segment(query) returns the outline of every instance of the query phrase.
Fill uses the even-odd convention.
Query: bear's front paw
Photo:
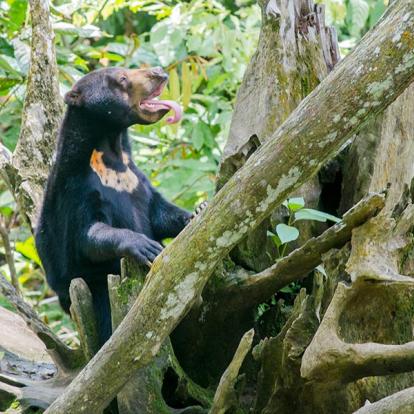
[[[200,214],[208,205],[208,202],[206,201],[204,201],[198,205],[193,213],[191,218],[193,218]]]
[[[163,246],[157,242],[148,238],[144,235],[139,235],[132,245],[131,245],[129,250],[130,256],[134,259],[139,263],[144,264],[151,267],[152,263],[155,259],[161,252],[163,250]]]

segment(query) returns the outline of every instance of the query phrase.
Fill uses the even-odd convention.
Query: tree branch
[[[401,414],[406,413],[408,414],[414,412],[414,387],[411,387],[398,392],[377,401],[371,404],[369,403],[364,406],[358,410],[353,413],[355,414]]]
[[[321,263],[323,254],[333,248],[340,248],[351,238],[352,230],[374,216],[383,208],[385,201],[385,196],[380,194],[371,194],[358,203],[344,215],[341,222],[331,227],[318,237],[310,239],[303,245],[275,263],[274,265],[260,273],[254,274],[243,273],[228,280],[212,293],[215,299],[221,295],[225,296],[228,308],[233,309],[232,301],[237,303],[241,307],[249,307],[267,300],[272,295],[283,287],[292,282],[300,280]],[[203,295],[206,300],[209,296]]]
[[[235,401],[234,388],[241,366],[247,354],[250,350],[254,336],[254,330],[252,329],[245,333],[242,338],[231,362],[222,376],[214,397],[213,405],[210,410],[209,414],[223,414],[230,409]]]
[[[359,46],[338,65],[313,93],[306,98],[269,140],[260,147],[217,194],[210,204],[163,252],[155,261],[148,275],[143,289],[126,317],[113,335],[59,398],[48,408],[47,413],[88,413],[101,411],[122,387],[135,370],[144,366],[155,356],[166,338],[200,295],[217,262],[222,258],[251,230],[257,226],[296,189],[317,172],[320,165],[334,155],[344,143],[368,117],[383,110],[403,91],[414,78],[414,3],[410,0],[400,0],[391,6],[385,18],[363,38]]]
[[[80,343],[85,357],[85,361],[89,361],[96,353],[99,349],[99,338],[96,317],[93,305],[92,296],[88,286],[84,280],[80,278],[72,279],[69,290],[71,302],[70,312],[74,321],[75,321],[80,338]]]
[[[18,203],[21,212],[26,215],[33,227],[35,227],[43,195],[43,189],[46,182],[50,167],[63,107],[59,90],[58,73],[55,54],[54,41],[54,34],[50,20],[49,4],[47,0],[30,0],[30,12],[32,27],[31,56],[20,134],[17,146],[11,159],[6,151],[2,150],[0,154],[0,163],[2,172]]]
[[[3,245],[5,250],[5,254],[6,260],[8,264],[12,284],[15,289],[17,294],[21,295],[19,283],[17,274],[15,266],[13,254],[10,243],[9,234],[6,228],[2,224],[0,220],[0,236],[3,242]]]

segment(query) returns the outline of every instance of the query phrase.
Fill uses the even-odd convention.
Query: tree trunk
[[[50,19],[49,4],[47,0],[30,0],[30,14],[32,26],[31,57],[20,134],[17,146],[11,158],[5,150],[0,155],[0,167],[3,177],[9,185],[23,214],[27,219],[32,228],[36,227],[37,216],[43,197],[43,191],[51,164],[63,108],[59,90],[58,74],[54,46],[54,34]]]

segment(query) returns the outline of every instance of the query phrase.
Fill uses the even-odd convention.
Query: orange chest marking
[[[101,182],[104,186],[112,188],[120,192],[125,192],[132,193],[138,186],[139,182],[138,178],[135,174],[129,167],[129,159],[128,154],[124,153],[122,154],[123,162],[126,167],[126,171],[117,171],[106,166],[103,160],[103,152],[95,150],[93,150],[90,160],[90,165],[92,169],[98,176]]]

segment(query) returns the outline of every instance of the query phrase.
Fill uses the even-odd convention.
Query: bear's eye
[[[119,78],[119,82],[125,84],[127,84],[128,78],[124,75],[123,75]]]

